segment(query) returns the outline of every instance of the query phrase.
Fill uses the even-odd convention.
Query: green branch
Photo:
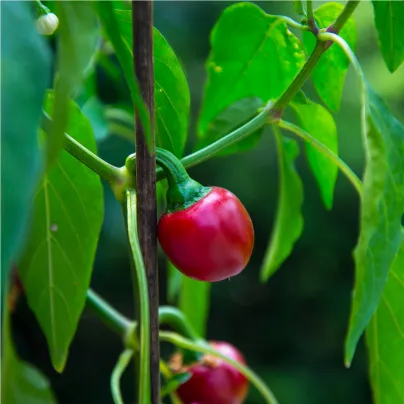
[[[315,21],[314,16],[313,5],[313,1],[311,0],[307,0],[307,23],[310,29],[313,33],[316,36],[319,30],[319,29]]]
[[[299,127],[291,123],[282,120],[278,123],[279,127],[287,130],[293,133],[312,145],[314,147],[329,158],[341,171],[346,177],[350,181],[357,191],[360,196],[362,192],[362,183],[356,175],[345,162],[323,144],[313,137],[308,133]]]
[[[327,28],[327,32],[339,33],[342,28],[353,13],[359,4],[361,0],[349,0],[346,4],[342,12],[341,13],[333,23]]]
[[[252,385],[254,385],[268,404],[276,404],[278,403],[274,395],[261,379],[252,370],[240,363],[231,359],[217,351],[204,342],[195,342],[172,332],[160,332],[159,335],[161,341],[165,341],[173,344],[180,348],[197,352],[214,355],[220,358],[225,362],[231,365],[248,379]]]
[[[272,122],[276,120],[276,118],[272,117],[270,113],[272,110],[272,103],[268,103],[266,107],[251,120],[242,126],[230,133],[205,147],[181,159],[181,161],[185,168],[192,167],[213,157],[219,152],[231,145],[244,139],[259,129],[264,125]],[[162,169],[158,168],[156,171],[157,182],[158,181],[166,177]]]
[[[93,171],[110,183],[115,183],[120,184],[125,182],[125,177],[122,170],[108,163],[89,150],[66,133],[64,135],[64,146],[65,150]],[[50,134],[53,123],[52,120],[46,112],[42,111],[41,129],[46,133]]]
[[[108,327],[119,335],[124,338],[128,331],[130,330],[133,323],[125,317],[114,308],[107,302],[91,289],[87,290],[87,303],[89,307],[93,310]]]
[[[318,40],[314,49],[309,58],[299,73],[288,88],[276,102],[273,106],[273,110],[278,112],[279,115],[281,115],[290,102],[301,88],[305,82],[309,77],[311,73],[326,49],[326,44]]]

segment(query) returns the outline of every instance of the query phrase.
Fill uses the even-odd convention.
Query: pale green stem
[[[120,388],[120,381],[122,376],[124,372],[128,366],[134,354],[133,350],[129,349],[125,349],[120,355],[111,375],[111,390],[114,404],[124,404]]]
[[[134,265],[131,265],[133,271],[132,276],[138,295],[137,303],[140,305],[139,310],[140,337],[139,364],[139,376],[138,403],[148,404],[150,401],[150,321],[149,304],[148,287],[145,267],[139,243],[137,225],[137,199],[135,190],[129,188],[126,192],[127,202],[126,206],[127,224],[127,229],[130,247]]]
[[[294,28],[298,29],[302,31],[306,31],[310,30],[310,27],[306,25],[301,24],[289,17],[285,16],[275,16],[281,19],[288,25],[293,28]]]
[[[272,104],[270,102],[262,111],[249,122],[230,133],[207,146],[181,159],[181,163],[187,168],[194,166],[209,159],[209,158],[213,157],[219,152],[231,145],[246,138],[264,125],[275,120],[270,114]],[[165,179],[165,174],[161,168],[158,168],[156,172],[157,180]]]
[[[65,150],[93,171],[110,183],[123,183],[125,180],[123,173],[120,169],[108,163],[99,157],[66,133],[64,135],[64,146]],[[51,127],[53,124],[52,120],[46,112],[42,111],[41,129],[49,135],[51,132]]]
[[[365,78],[361,67],[355,55],[347,43],[343,38],[336,34],[328,32],[323,32],[318,34],[318,40],[323,42],[332,41],[339,45],[344,52],[352,64],[361,81],[361,85],[363,86],[365,82]]]
[[[285,129],[293,133],[312,145],[314,147],[329,158],[341,171],[352,184],[360,196],[362,191],[362,183],[356,175],[345,162],[323,144],[313,137],[310,134],[299,127],[291,123],[281,120],[278,124],[280,128]]]
[[[178,334],[171,332],[164,332],[160,331],[159,336],[161,341],[165,341],[173,344],[180,348],[216,356],[232,366],[247,378],[250,382],[260,393],[265,400],[267,404],[276,404],[278,403],[274,395],[258,375],[255,374],[251,369],[244,365],[227,357],[214,349],[204,342],[196,342],[185,338]]]
[[[90,308],[97,314],[108,327],[114,331],[123,338],[124,338],[131,326],[132,322],[120,313],[107,302],[91,289],[87,290],[87,303]]]

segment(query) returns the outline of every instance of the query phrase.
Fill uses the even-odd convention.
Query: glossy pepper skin
[[[228,190],[217,187],[212,187],[210,192],[186,209],[163,214],[159,221],[158,228],[158,236],[160,244],[170,261],[183,273],[189,277],[203,281],[214,282],[229,278],[238,274],[246,267],[252,253],[254,242],[254,232],[252,222],[248,213],[238,198]]]
[[[184,368],[183,371],[191,372],[191,378],[177,389],[178,396],[183,404],[242,404],[247,394],[248,388],[248,382],[246,378],[230,365],[224,362],[219,358],[209,355],[205,355],[200,362]],[[233,346],[225,342],[211,342],[210,345],[217,350],[228,357],[245,365],[245,360],[242,354]]]

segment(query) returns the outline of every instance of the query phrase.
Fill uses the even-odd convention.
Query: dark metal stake
[[[135,71],[145,103],[150,113],[153,138],[153,152],[149,153],[140,121],[136,117],[136,182],[138,203],[137,207],[138,227],[139,239],[148,278],[150,309],[150,334],[151,338],[150,369],[151,397],[151,404],[160,404],[160,380],[159,363],[160,357],[158,331],[158,318],[159,296],[157,258],[157,230],[155,155],[154,120],[154,73],[152,32],[153,26],[153,12],[152,1],[132,1],[133,33],[133,48]]]

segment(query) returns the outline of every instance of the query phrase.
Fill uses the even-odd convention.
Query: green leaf
[[[368,326],[366,331],[368,351],[370,363],[370,378],[373,394],[375,404],[404,403],[403,365],[404,361],[404,298],[404,232],[403,234],[400,249],[393,265],[390,270],[387,282],[379,305]]]
[[[246,98],[238,101],[226,108],[209,124],[205,133],[199,135],[198,149],[205,147],[238,128],[249,121],[257,114],[259,109],[264,106],[263,101],[256,97],[251,98]],[[258,143],[261,138],[264,129],[263,127],[245,139],[230,146],[218,154],[222,156],[248,150],[252,148]]]
[[[57,73],[55,83],[55,99],[53,109],[50,113],[54,123],[52,127],[52,132],[47,139],[47,156],[48,164],[52,163],[56,160],[63,145],[64,134],[69,118],[68,114],[69,110],[69,100],[78,89],[83,80],[86,71],[89,67],[95,55],[99,42],[100,38],[97,19],[90,2],[65,2],[55,2],[57,16],[60,22],[57,32]]]
[[[48,342],[53,365],[58,372],[62,371],[65,365],[69,346],[74,336],[80,316],[85,304],[98,238],[103,218],[103,190],[99,177],[92,171],[66,152],[62,150],[56,163],[45,176],[34,198],[33,221],[30,235],[25,252],[19,264],[19,271],[28,299],[28,304],[35,314]],[[69,120],[66,132],[90,150],[96,152],[95,141],[90,124],[74,103],[69,103]],[[50,91],[46,98],[45,107],[47,111],[51,110],[54,102],[54,94]]]
[[[2,43],[1,50],[1,183],[2,190],[1,203],[2,214],[1,229],[1,287],[3,292],[11,262],[20,253],[26,231],[30,202],[36,187],[43,164],[37,137],[37,128],[39,123],[44,93],[50,78],[51,59],[49,50],[44,40],[38,34],[35,28],[33,16],[31,12],[31,5],[27,2],[3,2],[1,6],[2,34],[8,39]]]
[[[312,78],[317,92],[326,105],[333,111],[337,111],[340,105],[346,73],[349,65],[349,61],[344,52],[340,47],[333,45],[325,52],[316,66],[313,71]],[[314,11],[315,21],[320,28],[325,28],[332,24],[336,18],[341,12],[344,6],[342,4],[331,2],[322,5]],[[357,36],[356,25],[352,15],[347,21],[339,34],[349,45],[354,51],[356,44]],[[315,46],[316,40],[314,35],[309,32],[303,32],[303,41],[308,53],[312,52]]]
[[[377,1],[373,0],[375,24],[378,34],[379,42],[379,46],[385,62],[388,68],[392,73],[400,66],[404,59],[404,0],[391,0]]]
[[[56,401],[50,388],[49,382],[42,373],[29,364],[19,359],[14,349],[13,343],[10,333],[10,323],[9,314],[5,312],[3,314],[4,321],[2,331],[2,357],[1,402],[7,404],[55,404]]]
[[[171,262],[167,260],[167,301],[171,304],[175,303],[180,291],[184,276]]]
[[[178,157],[182,156],[187,138],[189,113],[190,109],[190,95],[187,81],[177,58],[174,52],[160,32],[155,27],[153,30],[154,54],[155,113],[156,127],[156,138],[157,146],[169,150]],[[128,49],[132,49],[132,15],[131,11],[115,10],[116,17],[118,21],[122,38]]]
[[[183,384],[188,381],[191,377],[191,373],[187,372],[182,372],[184,373],[179,373],[174,375],[171,379],[168,380],[166,384],[162,386],[160,395],[161,397],[162,398],[172,393],[177,390],[180,385]]]
[[[266,102],[271,99],[277,98],[286,90],[305,62],[305,55],[300,42],[287,28],[286,23],[279,17],[268,15],[256,5],[249,3],[238,3],[225,9],[215,26],[211,34],[211,51],[206,66],[208,78],[205,87],[203,105],[198,124],[198,135],[204,135],[209,125],[225,108],[242,99],[255,96]]]
[[[303,218],[301,210],[303,202],[303,187],[302,182],[294,166],[294,163],[299,153],[299,148],[298,143],[294,140],[282,137],[278,129],[274,127],[278,153],[279,179],[279,189],[278,204],[275,222],[270,242],[266,252],[261,270],[261,279],[266,282],[270,276],[274,274],[288,256],[292,253],[293,246],[300,236],[303,229]]]
[[[366,134],[365,142],[366,168],[364,176],[361,207],[360,235],[355,251],[355,260],[356,266],[355,285],[348,333],[345,348],[345,362],[350,365],[358,341],[369,322],[379,303],[388,276],[389,270],[395,258],[399,248],[401,237],[401,222],[404,211],[404,126],[393,117],[385,103],[366,83],[365,117],[364,126]]]
[[[336,125],[332,115],[322,106],[307,99],[303,100],[296,99],[290,104],[296,114],[299,124],[303,129],[337,155],[338,155],[338,141]],[[338,172],[338,167],[325,155],[306,142],[305,147],[307,157],[312,171],[318,183],[323,201],[327,209],[331,209],[333,204],[333,195]]]
[[[157,145],[174,153],[177,157],[181,157],[183,154],[188,132],[188,122],[190,110],[190,96],[188,84],[185,76],[174,52],[160,32],[155,27],[153,31],[154,51],[155,85],[155,108],[156,130]]]
[[[210,283],[198,281],[184,276],[182,282],[181,290],[179,298],[179,307],[186,317],[196,333],[203,338],[206,334],[206,325],[208,317],[210,293]]]

